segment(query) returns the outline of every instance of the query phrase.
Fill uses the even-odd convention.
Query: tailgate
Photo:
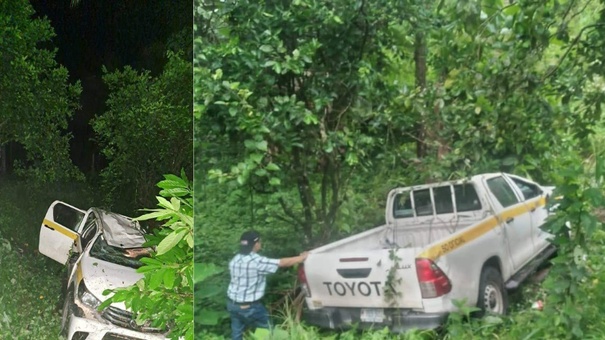
[[[330,253],[310,253],[304,264],[307,283],[311,294],[310,299],[314,305],[320,305],[324,307],[366,307],[383,308],[387,307],[410,308],[423,308],[422,299],[415,266],[416,249],[398,249],[397,255],[399,259],[393,282],[395,291],[402,294],[395,299],[396,304],[390,304],[391,300],[385,299],[384,289],[389,271],[396,263],[390,259],[388,248],[383,250]]]

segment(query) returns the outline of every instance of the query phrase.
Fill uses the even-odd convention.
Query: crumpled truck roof
[[[130,218],[123,215],[103,210],[96,208],[92,208],[93,212],[98,216],[101,223],[102,232],[107,243],[112,246],[124,249],[141,247],[146,240],[138,222],[134,221]]]

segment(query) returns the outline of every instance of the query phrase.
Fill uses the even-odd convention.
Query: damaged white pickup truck
[[[468,180],[446,182],[395,189],[388,194],[386,209],[386,224],[321,247],[311,251],[303,266],[299,266],[299,277],[306,295],[306,308],[302,317],[310,324],[326,328],[346,328],[356,324],[361,328],[388,326],[393,332],[400,332],[413,328],[436,328],[445,322],[449,313],[457,309],[453,301],[464,301],[471,306],[477,306],[484,312],[503,314],[508,310],[507,289],[515,288],[556,250],[547,240],[551,235],[540,229],[549,213],[545,204],[554,188],[541,186],[527,179],[504,173],[474,175]]]
[[[40,231],[39,252],[68,267],[68,275],[62,320],[62,333],[70,340],[101,340],[124,339],[141,340],[164,339],[166,331],[153,328],[147,324],[139,325],[133,320],[132,315],[125,307],[123,303],[115,303],[100,312],[96,308],[108,297],[102,295],[103,290],[129,286],[135,283],[143,276],[135,271],[143,264],[137,259],[145,255],[146,251],[142,246],[145,240],[139,224],[128,217],[94,208],[85,211],[59,201],[54,201],[46,213]]]

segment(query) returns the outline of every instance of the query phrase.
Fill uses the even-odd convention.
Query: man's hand
[[[300,256],[302,260],[300,261],[302,262],[307,259],[309,252],[307,251],[305,251],[299,254],[299,256]]]
[[[284,258],[280,259],[279,266],[280,267],[289,267],[301,263],[306,259],[308,255],[308,251],[305,251],[294,257]]]
[[[151,250],[150,248],[131,248],[129,249],[125,249],[124,253],[125,257],[136,258],[140,256],[147,256],[150,254]]]

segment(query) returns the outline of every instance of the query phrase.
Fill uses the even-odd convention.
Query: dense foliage
[[[185,59],[182,53],[168,52],[168,62],[159,76],[152,76],[149,71],[139,72],[129,67],[105,75],[104,80],[111,92],[107,101],[108,110],[93,121],[93,126],[98,138],[103,153],[109,162],[108,167],[102,171],[107,189],[114,193],[108,197],[113,204],[124,202],[135,202],[137,206],[149,205],[149,198],[153,197],[154,184],[161,178],[162,173],[177,173],[182,169],[192,169],[192,125],[191,62]]]
[[[196,167],[195,182],[200,188],[196,202],[196,260],[210,269],[195,293],[201,298],[197,310],[214,311],[214,319],[196,320],[206,336],[229,334],[224,313],[224,292],[203,293],[204,287],[225,287],[229,275],[223,270],[234,251],[239,233],[254,226],[264,235],[264,254],[284,257],[382,222],[385,194],[394,186],[462,177],[483,172],[508,171],[556,186],[564,199],[548,227],[560,249],[546,283],[523,299],[547,298],[544,312],[519,310],[509,318],[489,318],[462,323],[463,317],[453,316],[444,332],[405,335],[433,338],[484,338],[496,333],[502,338],[600,338],[599,262],[589,254],[603,255],[602,224],[596,217],[603,202],[603,167],[596,156],[603,148],[603,139],[591,139],[595,129],[602,129],[603,73],[603,3],[588,1],[387,1],[309,1],[266,2],[262,1],[202,1],[195,5],[195,70],[194,74]],[[295,284],[285,272],[272,279],[267,301],[273,311],[280,310]],[[287,322],[286,329],[301,338],[323,335]],[[567,239],[563,221],[571,221],[573,237]],[[378,332],[368,338],[382,338]]]
[[[70,84],[67,70],[55,61],[56,52],[51,46],[54,33],[49,21],[44,19],[31,19],[34,12],[28,1],[11,0],[0,2],[0,147],[4,147],[9,142],[17,142],[25,148],[27,157],[21,162],[20,169],[35,174],[37,178],[44,180],[56,180],[73,176],[76,172],[69,159],[68,145],[69,137],[65,132],[69,120],[78,104],[77,99],[81,91],[80,83]]]
[[[193,202],[193,193],[189,181],[183,171],[180,177],[173,175],[165,175],[165,179],[157,184],[162,189],[157,199],[159,208],[153,209],[145,209],[150,212],[138,217],[139,221],[153,219],[164,222],[163,227],[155,230],[145,245],[154,249],[150,257],[140,259],[145,264],[136,271],[145,276],[131,287],[105,291],[114,294],[98,308],[104,308],[114,302],[124,301],[127,307],[131,309],[136,316],[137,322],[151,321],[154,327],[171,329],[169,335],[172,340],[183,336],[185,340],[193,339]]]

